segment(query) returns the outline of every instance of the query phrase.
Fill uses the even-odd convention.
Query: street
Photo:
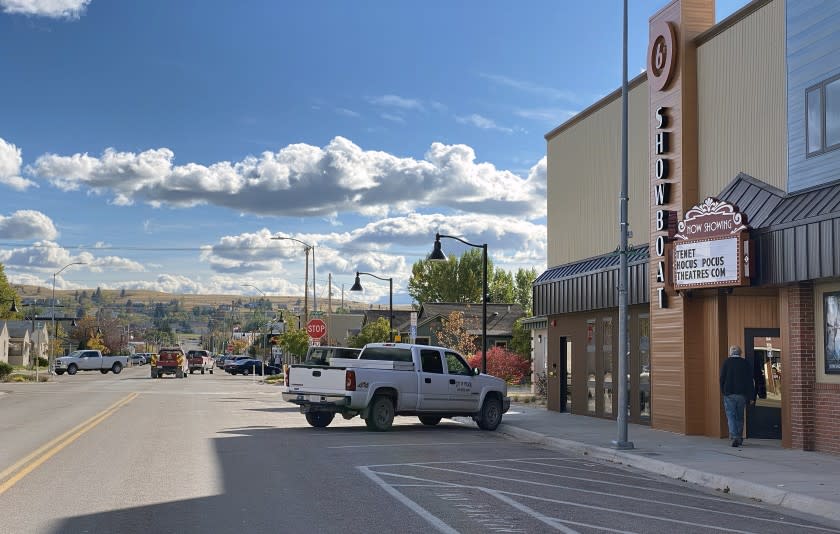
[[[472,422],[446,420],[436,427],[422,426],[416,418],[399,417],[391,433],[369,433],[360,419],[337,419],[326,429],[310,428],[297,408],[280,400],[279,388],[248,377],[217,374],[150,380],[148,367],[128,368],[119,375],[92,373],[58,377],[48,384],[0,384],[0,433],[3,437],[0,457],[0,533],[317,532],[367,533],[374,532],[729,532],[839,532],[807,518],[780,513],[769,506],[695,488],[628,469],[515,442],[498,433],[480,431]]]

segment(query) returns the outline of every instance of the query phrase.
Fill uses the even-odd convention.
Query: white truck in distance
[[[105,375],[109,370],[115,374],[119,374],[123,368],[128,365],[128,356],[103,356],[99,350],[86,350],[74,351],[68,355],[56,358],[54,365],[54,370],[56,374],[61,375],[66,371],[68,375],[75,375],[77,371],[85,371],[98,370]]]
[[[311,427],[327,427],[338,413],[347,419],[360,415],[370,430],[385,431],[391,428],[395,415],[414,415],[425,425],[437,425],[442,418],[457,416],[471,416],[482,430],[495,430],[510,405],[505,381],[492,376],[479,374],[478,370],[471,369],[461,355],[450,349],[432,346],[392,343],[373,343],[365,346],[357,359],[333,358],[329,366],[290,365],[285,374],[285,386],[282,396],[284,400],[297,404]]]

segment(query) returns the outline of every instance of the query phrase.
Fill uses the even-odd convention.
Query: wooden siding
[[[840,2],[832,1],[796,0],[787,2],[787,66],[788,154],[789,170],[788,191],[796,191],[835,180],[840,178],[840,150],[806,158],[805,137],[805,90],[809,87],[840,73]]]
[[[785,0],[774,0],[697,47],[698,109],[698,201],[709,196],[715,197],[741,171],[783,190],[787,183],[787,160],[785,42]]]
[[[621,117],[621,100],[620,98],[591,113],[584,121],[576,123],[549,139],[547,150],[547,207],[548,265],[559,265],[580,259],[599,255],[616,248],[618,241],[618,201],[620,181]],[[646,217],[648,206],[648,125],[648,87],[646,81],[630,90],[628,103],[629,165],[628,171],[629,195],[628,216],[631,228],[637,236],[632,243],[646,242]]]

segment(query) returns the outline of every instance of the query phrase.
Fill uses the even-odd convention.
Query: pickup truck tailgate
[[[320,393],[331,394],[344,394],[345,388],[346,373],[344,368],[319,367],[299,365],[292,365],[289,369],[289,381],[288,392],[295,392]]]

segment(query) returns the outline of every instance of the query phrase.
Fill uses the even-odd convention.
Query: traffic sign
[[[311,338],[315,339],[319,339],[325,335],[327,330],[326,325],[324,321],[320,319],[311,319],[307,324],[306,329],[307,333]]]

